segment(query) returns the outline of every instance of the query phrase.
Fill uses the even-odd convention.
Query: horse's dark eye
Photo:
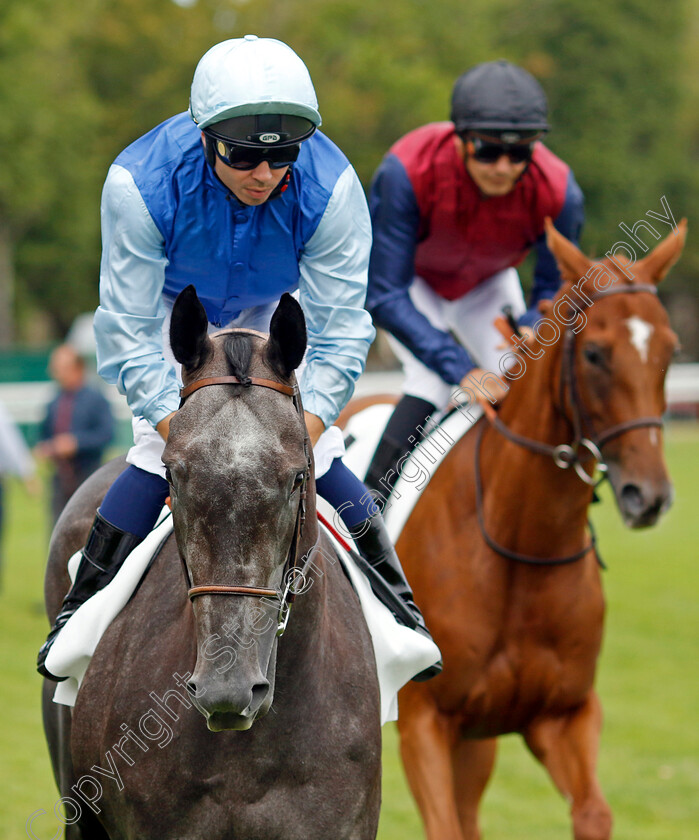
[[[172,478],[171,473],[169,468],[166,468],[165,474],[165,478],[167,482],[171,485],[172,485]]]
[[[600,367],[606,367],[606,357],[604,352],[598,345],[588,344],[583,349],[583,354],[586,360],[593,365]]]
[[[300,487],[303,483],[305,476],[305,472],[302,471],[297,473],[294,479],[293,489],[294,491]]]

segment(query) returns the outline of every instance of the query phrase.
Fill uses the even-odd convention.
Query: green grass
[[[674,425],[668,434],[667,455],[676,490],[675,505],[659,526],[649,531],[629,532],[623,528],[607,488],[594,514],[604,558],[610,569],[603,575],[608,605],[606,640],[597,681],[606,715],[599,762],[602,785],[614,811],[616,840],[695,840],[699,823],[699,674],[697,656],[699,633],[699,568],[696,562],[699,542],[699,430],[693,425]],[[0,701],[5,723],[0,728],[0,839],[25,840],[25,820],[40,808],[49,813],[33,822],[35,836],[43,839],[52,837],[58,825],[50,813],[57,798],[41,730],[39,695],[40,680],[32,668],[35,655],[48,627],[40,609],[46,540],[45,499],[28,499],[22,487],[9,487],[3,587],[0,597],[0,637],[2,641]],[[567,806],[515,735],[502,739],[498,764],[481,811],[485,840],[559,840],[570,836]],[[384,728],[384,785],[380,840],[419,840],[422,836],[420,822],[406,786],[399,760],[395,726]]]

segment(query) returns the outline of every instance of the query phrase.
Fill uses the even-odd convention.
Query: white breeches
[[[449,301],[439,296],[421,278],[416,277],[410,289],[410,296],[416,308],[438,329],[452,332],[469,353],[479,367],[499,373],[499,361],[509,350],[501,347],[505,340],[493,325],[495,318],[502,315],[502,306],[509,305],[515,318],[520,317],[526,310],[522,289],[517,271],[512,267],[494,275],[457,300]],[[403,389],[405,394],[423,399],[443,410],[458,383],[447,383],[434,371],[423,364],[401,343],[389,335],[390,345],[401,363],[405,374]]]

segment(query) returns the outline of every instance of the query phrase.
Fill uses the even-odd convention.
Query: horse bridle
[[[297,584],[300,580],[305,582],[305,574],[310,563],[313,550],[308,551],[304,563],[299,562],[299,548],[306,518],[306,503],[311,467],[309,438],[306,431],[304,435],[304,452],[306,465],[300,487],[300,495],[293,535],[284,565],[282,580],[286,582],[283,592],[267,587],[240,585],[206,584],[193,586],[183,559],[185,575],[189,585],[188,596],[190,600],[206,595],[249,596],[278,600],[280,604],[277,620],[276,636],[282,636],[288,624],[291,606],[299,589]],[[194,380],[180,390],[180,409],[190,395],[202,388],[217,385],[239,385],[246,387],[256,386],[272,390],[291,397],[298,413],[303,419],[303,411],[297,382],[289,385],[273,380],[255,377],[240,378],[231,375],[201,378]],[[250,334],[266,338],[264,334],[251,330],[220,330],[215,336],[230,333],[239,334]]]
[[[565,393],[567,388],[570,398],[570,402],[573,413],[572,421],[574,436],[573,445],[554,447],[554,460],[560,468],[565,469],[573,463],[577,475],[588,484],[595,485],[606,477],[607,468],[600,449],[611,440],[627,432],[638,428],[663,427],[662,417],[641,417],[615,425],[596,435],[585,437],[583,432],[585,425],[591,430],[593,426],[580,397],[575,372],[575,334],[570,323],[564,334],[564,357],[559,388],[560,410],[565,406]],[[601,299],[620,294],[650,293],[657,296],[657,288],[651,284],[630,285],[618,284],[600,292],[590,299],[590,303],[585,306],[576,306],[573,311],[581,312],[586,308]],[[597,482],[582,469],[577,452],[582,446],[598,461],[598,470],[605,474]]]
[[[512,431],[498,416],[494,411],[486,412],[486,417],[491,426],[510,441],[530,451],[550,457],[559,468],[566,469],[573,467],[577,476],[589,486],[596,487],[607,478],[608,469],[601,451],[602,447],[611,440],[637,428],[663,427],[663,420],[659,417],[642,417],[620,423],[597,434],[584,435],[585,426],[592,431],[593,425],[580,397],[577,381],[575,363],[575,334],[572,320],[567,326],[563,338],[563,354],[559,384],[559,412],[564,413],[567,391],[572,412],[573,440],[570,444],[552,445],[526,437]],[[483,494],[480,470],[480,451],[483,434],[486,428],[485,423],[480,429],[475,452],[475,485],[478,520],[482,535],[489,547],[506,558],[534,565],[558,565],[574,562],[582,558],[591,549],[595,551],[599,565],[604,566],[596,551],[596,537],[590,522],[591,542],[580,551],[568,556],[544,559],[512,552],[495,542],[486,531],[483,513]],[[650,293],[657,296],[657,288],[651,284],[628,285],[617,284],[599,292],[582,304],[576,304],[570,309],[568,314],[582,313],[586,308],[599,300],[613,295],[633,293]],[[581,450],[597,462],[598,477],[587,475],[580,456]]]

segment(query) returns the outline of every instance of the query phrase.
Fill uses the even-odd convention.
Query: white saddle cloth
[[[68,677],[65,681],[58,683],[54,695],[54,702],[74,706],[81,683],[101,636],[131,597],[156,549],[172,529],[172,518],[165,507],[160,522],[147,538],[129,555],[111,583],[83,604],[67,622],[49,651],[45,665],[52,674]],[[374,595],[366,578],[337,541],[329,534],[337,548],[344,566],[359,598],[373,642],[381,697],[381,723],[398,718],[397,691],[415,675],[439,660],[440,652],[435,643],[415,631],[397,623],[391,613]],[[82,555],[78,552],[69,562],[69,574],[73,580]],[[329,519],[333,511],[328,506],[323,512]],[[326,504],[319,499],[319,508]]]
[[[383,513],[387,529],[392,542],[396,543],[421,494],[451,449],[473,426],[483,413],[481,406],[470,406],[468,414],[457,411],[452,412],[425,436],[406,463],[399,479],[393,485],[391,477],[388,482],[393,491],[388,504]],[[352,416],[345,426],[346,453],[342,460],[360,479],[364,479],[385,427],[395,407],[391,404],[377,403]]]

